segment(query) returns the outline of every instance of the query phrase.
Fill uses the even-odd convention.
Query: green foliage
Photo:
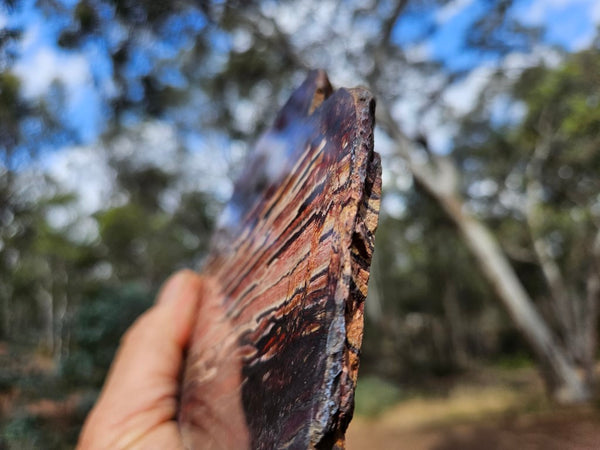
[[[355,414],[363,416],[376,416],[395,404],[404,397],[401,389],[397,386],[380,378],[372,376],[361,376],[358,381],[355,393]]]
[[[157,288],[170,273],[181,267],[196,267],[206,253],[218,202],[208,193],[180,188],[180,173],[152,165],[140,165],[104,150],[116,174],[116,193],[89,221],[97,236],[83,243],[74,236],[75,223],[56,228],[48,217],[56,206],[75,212],[77,199],[43,179],[31,184],[45,192],[41,197],[29,196],[13,168],[43,147],[77,142],[77,133],[69,130],[64,116],[65,92],[57,82],[42,99],[25,99],[20,81],[5,59],[0,78],[0,338],[29,355],[50,355],[55,366],[29,374],[0,368],[0,395],[18,387],[23,403],[40,398],[60,400],[72,393],[81,394],[81,403],[63,428],[59,421],[28,415],[22,407],[2,421],[2,448],[60,448],[74,445],[78,428],[94,400],[124,330],[150,305]],[[210,141],[215,135],[248,141],[269,121],[300,73],[317,64],[365,82],[390,106],[402,97],[403,77],[435,70],[442,80],[448,75],[435,63],[413,64],[395,40],[385,41],[393,29],[388,2],[373,2],[373,12],[360,7],[350,15],[356,34],[368,23],[367,41],[356,51],[347,45],[348,30],[327,29],[322,41],[303,43],[304,29],[288,35],[267,12],[276,2],[225,2],[104,0],[42,1],[35,2],[56,25],[58,44],[67,52],[91,52],[109,68],[111,89],[102,92],[106,150],[133,124],[157,117],[176,128],[183,152],[188,134]],[[505,248],[525,288],[543,308],[550,293],[535,257],[523,212],[505,199],[525,196],[526,169],[535,147],[548,138],[551,149],[539,176],[544,192],[534,214],[541,219],[535,232],[552,242],[553,255],[572,291],[580,298],[585,292],[585,278],[593,266],[590,253],[597,226],[600,161],[600,97],[597,92],[600,59],[595,49],[569,57],[560,67],[534,67],[525,71],[515,84],[503,79],[511,98],[526,107],[522,120],[499,124],[490,119],[489,106],[498,76],[484,93],[479,109],[464,118],[453,154],[462,170],[462,192],[474,214],[489,224]],[[379,290],[380,317],[367,315],[362,371],[375,377],[361,377],[357,391],[357,413],[373,415],[402,397],[402,391],[374,376],[417,383],[424,378],[459,373],[475,357],[517,368],[523,360],[523,344],[509,319],[496,308],[491,290],[455,230],[439,207],[417,187],[402,191],[391,186],[385,194],[401,196],[407,211],[399,218],[383,216],[377,238],[375,265],[370,290]],[[499,54],[529,48],[540,37],[539,31],[515,27],[509,16],[511,1],[485,2],[482,16],[471,29],[464,44]],[[410,2],[407,11],[429,16],[441,2]],[[0,30],[0,51],[5,41],[19,39],[18,30]],[[252,105],[248,120],[239,120],[238,109]],[[176,199],[165,207],[165,195]],[[493,189],[477,190],[483,182]],[[444,97],[440,92],[431,92],[432,98]],[[396,162],[388,155],[383,164]]]
[[[10,450],[31,450],[40,448],[44,442],[44,436],[39,427],[39,421],[29,416],[16,417],[2,426],[0,443]]]
[[[522,123],[512,127],[498,127],[480,120],[483,112],[475,112],[465,120],[456,153],[464,168],[466,189],[475,182],[494,180],[498,188],[491,196],[473,199],[497,224],[501,239],[524,246],[529,246],[528,227],[523,226],[525,218],[519,209],[507,207],[500,199],[501,194],[526,195],[527,176],[526,171],[536,148],[541,145],[548,145],[550,149],[541,169],[542,202],[535,206],[534,215],[542,219],[534,233],[554,240],[558,261],[569,279],[577,279],[582,267],[574,261],[586,259],[584,247],[590,248],[590,239],[593,235],[597,218],[593,205],[597,202],[596,196],[600,189],[597,173],[600,168],[600,156],[597,149],[600,144],[600,106],[596,98],[600,60],[600,55],[595,49],[571,56],[560,68],[535,67],[526,71],[512,89],[515,100],[523,102],[528,110]]]
[[[600,155],[597,150],[600,145],[600,107],[597,97],[600,52],[594,48],[567,57],[559,67],[535,67],[525,71],[519,80],[511,86],[512,99],[527,108],[522,121],[510,124],[498,124],[486,118],[487,111],[485,102],[465,118],[455,153],[465,172],[464,192],[481,218],[491,223],[526,290],[535,301],[571,359],[588,373],[592,373],[597,353],[594,336],[597,332],[598,316],[593,288],[598,278],[598,226],[600,222],[599,193]],[[494,187],[488,193],[477,192],[472,186],[485,183]]]
[[[21,83],[19,78],[10,72],[0,72],[0,148],[5,147],[4,151],[7,151],[16,145],[20,138],[19,133],[20,122],[25,118],[26,112],[26,107],[20,96],[20,88]]]
[[[541,67],[531,69],[525,73],[515,87],[515,94],[524,100],[528,106],[528,112],[523,127],[533,131],[539,131],[539,123],[540,119],[548,122],[551,129],[564,133],[569,136],[588,139],[596,136],[600,117],[600,108],[598,95],[595,91],[599,81],[600,61],[596,50],[590,50],[572,56],[566,63],[557,70]]]
[[[383,311],[381,319],[371,317],[367,306],[366,327],[363,346],[365,356],[360,364],[364,370],[406,382],[419,383],[428,377],[440,377],[461,372],[468,358],[494,354],[501,351],[496,337],[507,320],[498,311],[489,287],[483,279],[454,227],[428,197],[418,191],[406,195],[407,213],[399,219],[382,216],[377,234],[377,244],[370,290],[377,289]]]
[[[90,387],[99,388],[102,384],[122,335],[138,316],[151,305],[154,297],[153,293],[136,284],[126,284],[117,288],[104,288],[94,296],[82,302],[73,320],[72,329],[72,339],[74,343],[69,355],[62,367],[62,375],[64,383],[71,388],[80,387]]]
[[[516,369],[521,369],[531,367],[533,363],[531,356],[524,353],[515,353],[513,354],[507,354],[501,355],[498,359],[494,361],[494,365],[500,368],[505,369],[511,370]]]

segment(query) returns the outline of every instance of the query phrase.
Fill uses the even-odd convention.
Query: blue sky
[[[105,60],[88,50],[80,53],[67,52],[55,46],[59,23],[48,19],[34,7],[34,1],[28,0],[23,2],[23,8],[15,13],[5,17],[4,21],[10,26],[23,27],[24,37],[20,44],[19,51],[20,57],[14,69],[24,82],[24,94],[31,98],[45,95],[51,87],[53,80],[61,81],[67,89],[66,110],[63,115],[67,124],[78,130],[83,142],[93,142],[101,130],[101,106],[100,93],[93,80],[108,74]]]
[[[97,40],[89,40],[76,51],[69,51],[61,48],[56,44],[58,35],[65,23],[61,17],[47,18],[35,5],[35,0],[23,0],[20,7],[9,14],[0,4],[0,28],[5,26],[23,28],[24,37],[19,44],[18,52],[19,58],[13,69],[24,82],[24,94],[30,98],[42,97],[47,94],[54,81],[60,81],[66,89],[66,108],[64,112],[64,122],[78,131],[82,145],[94,142],[103,130],[103,98],[109,98],[116,88],[111,81],[112,71],[112,63],[107,56],[106,45],[113,45],[125,37],[125,32],[108,20],[112,42],[108,43]],[[185,45],[178,33],[173,33],[149,49],[150,54],[173,55],[175,47]],[[152,64],[147,55],[140,52],[132,55],[132,63],[127,70],[133,75],[139,75],[152,70]],[[174,72],[163,68],[161,76],[169,84],[177,85],[181,81]],[[186,26],[191,26],[202,27],[205,23],[199,15],[186,17]],[[58,0],[69,8],[75,2],[71,0]],[[131,93],[135,95],[135,88]]]
[[[103,115],[101,98],[110,92],[110,63],[104,56],[101,48],[88,45],[80,52],[70,52],[62,50],[55,45],[59,22],[48,19],[35,9],[33,0],[25,0],[22,13],[9,15],[0,8],[0,27],[8,25],[22,25],[25,30],[25,36],[20,49],[21,57],[15,68],[24,81],[25,93],[31,97],[45,96],[53,80],[60,80],[68,88],[65,116],[67,123],[78,130],[83,144],[93,142],[102,130]],[[417,13],[405,16],[395,27],[393,36],[396,41],[409,45],[419,42],[427,57],[441,61],[452,69],[468,68],[481,63],[480,55],[465,52],[461,47],[461,43],[470,26],[480,13],[482,0],[452,0],[436,12],[426,16]],[[570,51],[580,50],[590,44],[600,18],[600,0],[520,0],[509,12],[527,25],[542,25],[546,27],[545,39],[548,44],[558,45]],[[418,36],[423,23],[437,23],[439,30],[434,36]],[[136,70],[144,70],[142,60]]]
[[[527,25],[537,25],[546,24],[547,28],[545,38],[547,42],[561,46],[570,51],[575,51],[587,47],[595,36],[597,27],[600,22],[600,3],[596,0],[523,0],[519,4],[514,13]]]
[[[70,143],[60,151],[47,151],[41,163],[47,173],[66,189],[77,191],[80,199],[79,211],[90,212],[105,204],[114,174],[95,143],[105,121],[102,101],[115,89],[110,80],[112,68],[100,43],[91,43],[78,52],[69,52],[56,47],[57,20],[49,20],[34,8],[35,0],[21,0],[25,6],[22,13],[9,15],[0,5],[0,27],[22,25],[26,33],[19,49],[21,56],[14,69],[22,79],[26,96],[45,98],[54,80],[60,80],[67,89],[67,100],[64,115],[69,125],[79,130],[82,147]],[[394,28],[393,38],[407,47],[416,60],[436,59],[452,69],[476,67],[470,74],[458,81],[445,93],[443,101],[459,113],[467,112],[474,103],[490,75],[492,60],[484,61],[478,55],[466,53],[461,47],[465,34],[479,14],[482,0],[450,0],[436,12],[426,16],[417,13],[404,17]],[[545,44],[560,46],[569,51],[575,51],[590,45],[600,19],[600,0],[519,0],[509,12],[527,25],[545,26]],[[182,177],[182,182],[190,183],[189,189],[209,189],[198,182],[221,189],[220,198],[226,198],[232,187],[227,183],[228,167],[226,151],[214,150],[228,147],[231,152],[240,146],[239,142],[216,142],[209,136],[197,136],[189,147],[199,149],[187,153],[185,162],[179,162],[187,175]],[[143,124],[138,136],[125,139],[136,139],[124,148],[143,148],[144,152],[131,153],[128,158],[147,156],[158,164],[177,160],[176,144],[169,152],[164,143],[176,143],[175,129],[163,121]],[[433,150],[443,154],[451,150],[452,126],[441,116],[432,118],[425,126]],[[508,101],[498,103],[492,113],[501,116],[523,114]],[[511,67],[522,67],[533,61],[530,55],[512,55]],[[438,32],[431,37],[417,34],[423,23],[437,24]],[[378,150],[385,154],[386,138],[380,133],[377,139]],[[413,110],[403,105],[402,119],[414,120]],[[402,204],[384,205],[384,209],[401,214]],[[139,64],[131,70],[142,71],[151,69],[140,56]],[[225,51],[229,43],[222,34],[215,45],[221,45]],[[58,214],[57,225],[69,219],[70,215]],[[395,173],[394,182],[411,179]],[[239,159],[244,151],[240,148],[234,152]],[[418,82],[412,90],[419,96],[419,86]],[[181,45],[176,42],[164,42],[166,46]],[[402,127],[411,125],[401,120]],[[66,4],[73,0],[57,0]],[[386,202],[395,201],[389,195]],[[156,51],[169,51],[166,47]]]
[[[466,52],[461,46],[472,24],[485,9],[482,0],[452,0],[435,13],[425,15],[420,12],[404,16],[395,27],[393,36],[397,42],[409,44],[423,38],[419,33],[423,28],[424,23],[438,24],[438,32],[426,38],[429,56],[444,63],[451,69],[465,69],[481,63],[481,55],[471,52]],[[568,51],[577,51],[589,45],[595,35],[597,26],[600,21],[600,1],[594,0],[518,0],[508,13],[526,25],[533,26],[541,26],[545,28],[544,39],[547,44],[559,46]]]

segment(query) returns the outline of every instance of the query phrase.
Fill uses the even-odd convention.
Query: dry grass
[[[591,407],[556,409],[546,400],[542,384],[534,369],[509,370],[487,369],[449,388],[443,396],[415,396],[399,403],[376,417],[357,416],[350,425],[347,435],[347,450],[408,449],[412,450],[427,449],[449,450],[454,449],[538,449],[575,449],[600,448],[600,413]]]

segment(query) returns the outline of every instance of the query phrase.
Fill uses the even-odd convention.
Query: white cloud
[[[91,214],[107,206],[113,189],[115,176],[107,161],[105,152],[99,147],[91,146],[89,147],[71,147],[57,151],[49,155],[43,163],[46,172],[65,192],[74,192],[77,196],[77,211],[84,215]]]
[[[171,172],[175,171],[181,162],[178,155],[178,141],[175,130],[172,126],[164,122],[156,121],[150,121],[142,124],[124,133],[111,144],[111,153],[119,160],[127,160],[135,165],[139,167],[147,167],[151,166],[158,167],[166,171]]]
[[[270,7],[264,10],[269,15],[276,20],[278,25],[283,32],[289,34],[295,34],[302,25],[306,23],[306,18],[310,12],[311,2],[294,2],[293,4],[279,5],[277,7],[272,4],[266,3]]]
[[[428,136],[428,144],[433,152],[439,154],[447,154],[451,149],[451,143],[456,133],[456,127],[451,124],[444,123],[440,121],[436,126],[431,127]]]
[[[449,87],[443,96],[444,101],[458,114],[464,114],[470,111],[475,105],[480,94],[489,81],[495,68],[488,66],[480,66],[472,71],[469,75],[459,82]]]
[[[521,10],[519,17],[523,23],[534,25],[542,25],[551,11],[559,10],[568,6],[571,7],[577,4],[589,4],[590,0],[535,0]]]
[[[519,18],[523,23],[531,25],[540,25],[544,24],[551,13],[561,11],[567,11],[573,8],[588,8],[591,17],[594,22],[600,21],[600,3],[596,0],[534,0],[528,5],[520,9],[519,14]]]
[[[529,68],[542,64],[551,68],[556,68],[563,60],[561,53],[550,47],[541,45],[534,47],[531,53],[514,52],[507,55],[500,64],[504,72],[513,80],[518,79],[523,71]]]
[[[222,136],[210,135],[192,139],[187,144],[193,149],[189,151],[183,150],[174,127],[166,122],[156,121],[151,121],[142,124],[130,130],[114,141],[110,148],[110,153],[119,161],[127,162],[135,167],[157,167],[165,171],[176,175],[177,181],[174,189],[179,192],[194,191],[198,190],[210,193],[220,200],[225,200],[231,195],[232,185],[229,179],[232,165],[239,164],[242,157],[246,152],[245,146],[238,141],[225,140]],[[169,193],[164,199],[164,206],[168,209],[174,209],[174,196]]]
[[[68,229],[68,238],[78,242],[93,241],[98,235],[98,225],[92,214],[111,205],[115,180],[115,174],[109,165],[104,150],[94,146],[87,147],[68,147],[43,156],[41,160],[18,173],[16,193],[23,199],[36,202],[45,199],[49,199],[58,194],[75,194],[75,201],[46,207],[46,218],[50,226],[59,229]]]
[[[27,23],[27,27],[25,28],[25,32],[22,37],[20,41],[21,53],[27,52],[43,41],[43,22],[39,20],[31,20],[31,22]]]
[[[52,226],[59,228],[68,226],[79,234],[73,238],[81,240],[93,238],[97,234],[93,222],[85,218],[98,211],[115,205],[119,200],[119,193],[115,190],[116,174],[108,161],[109,154],[118,161],[126,162],[136,167],[156,167],[176,175],[176,182],[173,188],[161,197],[161,206],[170,211],[175,209],[179,201],[179,193],[198,190],[210,193],[218,200],[225,201],[231,195],[232,187],[229,177],[232,163],[238,163],[241,156],[237,144],[209,138],[201,142],[196,151],[185,152],[180,149],[173,127],[163,122],[155,121],[145,123],[131,130],[116,140],[108,150],[99,144],[88,146],[71,147],[56,151],[46,156],[40,163],[41,170],[57,184],[59,192],[75,193],[76,197],[75,205],[57,206],[48,211],[48,219]],[[41,197],[50,193],[39,189],[29,196]],[[229,161],[226,156],[225,145],[229,148]],[[23,184],[32,185],[25,180]]]
[[[248,31],[244,29],[235,29],[232,35],[232,49],[237,52],[242,53],[246,51],[251,48],[254,42],[254,38],[252,34]]]
[[[511,79],[515,80],[520,76],[523,71],[540,63],[540,57],[534,54],[527,54],[519,52],[514,52],[506,55],[502,63],[502,67]]]
[[[15,67],[15,71],[19,77],[23,80],[24,86],[24,94],[28,97],[37,97],[43,95],[54,81],[59,81],[65,85],[71,92],[74,89],[82,87],[91,82],[91,75],[89,65],[86,59],[80,55],[68,55],[57,51],[47,46],[43,46],[28,56],[18,61]]]
[[[490,179],[486,179],[479,181],[475,182],[468,187],[469,195],[476,198],[487,197],[494,195],[498,190],[498,185],[494,180]]]
[[[380,127],[375,127],[375,138],[374,136],[375,149],[381,156],[386,157],[394,154],[396,150],[396,144],[386,133],[382,131]]]
[[[415,45],[410,45],[405,48],[405,53],[406,57],[410,63],[421,63],[432,59],[433,50],[430,41],[426,41]]]
[[[473,0],[454,0],[447,3],[436,12],[435,18],[437,23],[440,24],[446,23],[466,8],[473,3]]]
[[[596,24],[600,24],[600,2],[595,2],[595,3],[592,9],[591,14],[592,21]]]
[[[219,201],[226,201],[231,196],[233,189],[233,184],[231,180],[231,172],[232,166],[240,166],[246,153],[247,146],[240,141],[224,142],[209,136],[192,151],[184,154],[185,160],[181,167],[182,172],[178,188],[183,191],[191,191],[198,190],[212,193]]]
[[[573,40],[571,44],[570,49],[575,52],[588,48],[593,41],[596,34],[596,30],[590,29],[590,31]]]
[[[532,2],[529,8],[523,10],[519,15],[519,19],[524,23],[531,25],[539,25],[542,23],[545,16],[546,9],[544,6],[544,0],[540,1],[537,0]]]
[[[70,91],[74,89],[90,83],[92,79],[89,63],[82,54],[64,52],[58,48],[50,45],[52,33],[51,28],[42,17],[34,14],[25,27],[25,32],[19,44],[19,51],[20,57],[14,66],[14,70],[24,83],[24,94],[29,97],[34,97],[43,95],[54,81],[62,82]]]
[[[512,125],[513,124],[517,124],[523,120],[527,112],[527,108],[525,103],[521,101],[514,101],[509,95],[502,93],[495,97],[489,104],[488,111],[492,123]]]
[[[382,198],[382,208],[385,213],[394,218],[399,219],[403,217],[405,213],[407,208],[406,203],[403,198],[399,195],[395,193],[389,193]]]
[[[64,88],[64,102],[61,102],[58,113],[68,126],[78,130],[83,142],[92,142],[97,136],[100,123],[100,88],[95,87],[93,74],[97,73],[98,61],[85,52],[66,52],[55,46],[56,31],[51,23],[44,19],[42,13],[30,11],[26,13],[27,18],[14,19],[15,23],[23,25],[25,32],[18,45],[18,58],[13,67],[14,72],[22,80],[22,92],[25,97],[30,99],[43,98],[49,94],[49,88],[56,82]],[[91,64],[95,65],[93,72]],[[53,107],[58,103],[51,103]]]
[[[5,28],[8,23],[8,16],[4,13],[1,10],[0,13],[0,29]]]

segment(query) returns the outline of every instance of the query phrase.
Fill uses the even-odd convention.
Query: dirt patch
[[[405,449],[414,450],[471,450],[530,449],[571,450],[600,449],[600,411],[592,406],[563,408],[554,407],[546,398],[541,382],[533,369],[515,371],[486,371],[475,379],[471,378],[451,388],[445,395],[436,397],[423,395],[406,400],[387,410],[377,417],[354,417],[347,433],[347,450]]]
[[[588,407],[541,413],[525,414],[510,417],[494,418],[477,422],[458,423],[419,428],[392,428],[376,421],[359,418],[352,422],[347,435],[347,450],[373,449],[450,450],[476,450],[527,449],[573,450],[596,449],[600,448],[600,415],[597,410]]]

